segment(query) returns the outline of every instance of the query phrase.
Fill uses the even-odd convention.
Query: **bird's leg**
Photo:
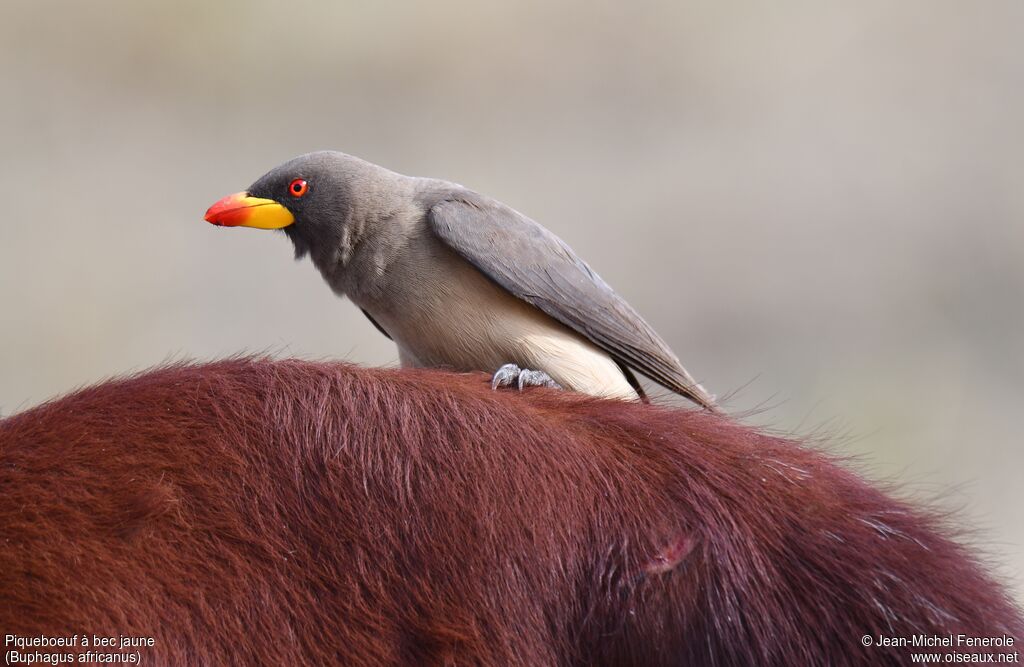
[[[494,373],[491,384],[494,391],[500,388],[509,386],[516,381],[522,370],[515,364],[510,363],[502,366]]]
[[[561,389],[561,386],[552,379],[546,372],[538,370],[521,369],[518,378],[518,387],[521,392],[526,386],[540,386]]]
[[[499,388],[512,386],[514,382],[520,391],[529,386],[541,386],[562,389],[545,371],[522,369],[515,364],[509,363],[499,368],[492,378],[492,389],[496,390]]]

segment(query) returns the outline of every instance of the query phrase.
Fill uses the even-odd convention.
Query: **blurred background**
[[[896,481],[903,494],[955,508],[975,541],[1024,600],[1024,442],[1024,132],[1024,4],[1018,0],[825,3],[815,2],[428,2],[30,2],[7,0],[0,12],[0,199],[4,206],[0,235],[0,411],[7,416],[75,387],[172,359],[210,359],[247,350],[395,365],[396,351],[351,304],[334,297],[309,262],[294,263],[290,243],[279,233],[213,228],[201,219],[207,206],[293,155],[320,148],[340,149],[401,172],[450,179],[499,198],[560,234],[655,326],[695,376],[737,411],[761,409],[745,421],[781,431],[834,436],[825,446],[872,478]]]

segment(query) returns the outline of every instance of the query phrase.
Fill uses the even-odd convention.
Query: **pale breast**
[[[564,388],[599,396],[636,399],[637,395],[613,359],[585,338],[499,287],[443,244],[435,241],[419,244],[388,270],[385,304],[361,304],[398,344],[403,366],[445,367],[461,371],[482,371],[493,373],[503,364],[514,363],[524,368],[545,371]]]

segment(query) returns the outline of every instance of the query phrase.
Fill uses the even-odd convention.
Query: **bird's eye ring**
[[[290,194],[296,198],[304,196],[308,190],[308,184],[306,180],[302,179],[293,179],[289,185],[288,189]]]

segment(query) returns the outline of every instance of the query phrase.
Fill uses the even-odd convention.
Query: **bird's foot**
[[[515,364],[509,363],[499,368],[492,378],[492,389],[496,390],[503,387],[508,387],[516,384],[520,391],[529,386],[541,386],[562,389],[545,371],[522,369]]]

